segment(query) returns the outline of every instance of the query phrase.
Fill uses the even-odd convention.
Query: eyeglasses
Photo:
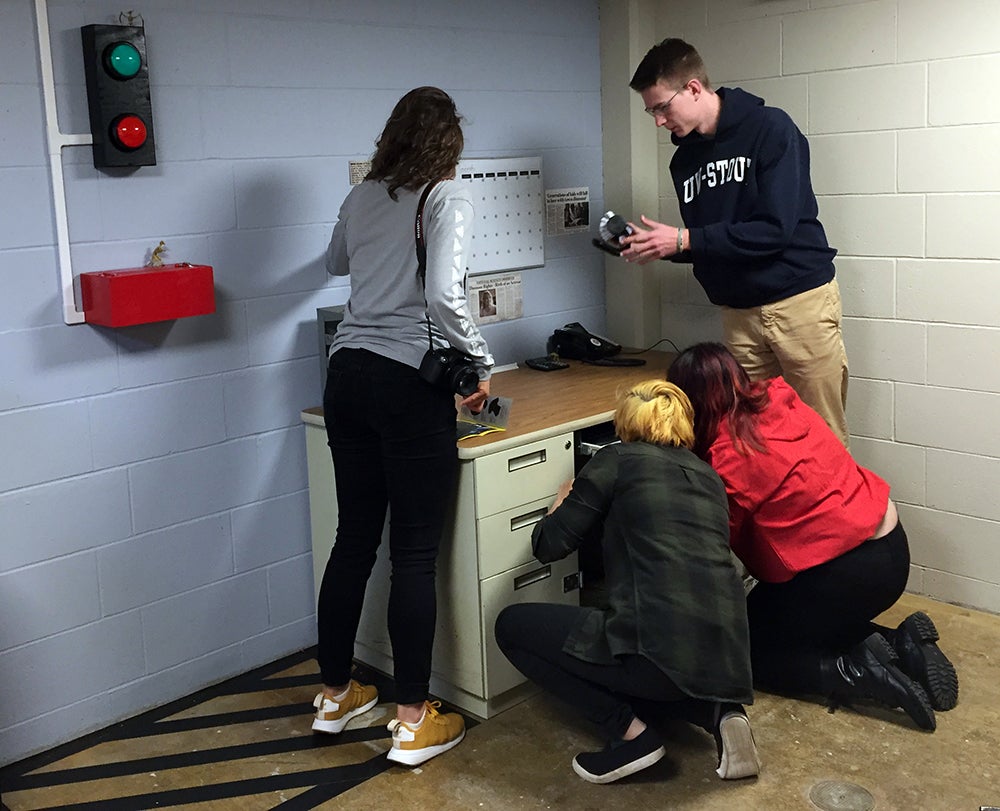
[[[686,86],[675,92],[666,102],[659,103],[653,107],[645,108],[645,112],[654,118],[658,116],[665,117],[670,105],[675,98],[686,89]]]

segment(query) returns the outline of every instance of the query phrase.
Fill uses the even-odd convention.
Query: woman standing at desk
[[[640,701],[679,704],[682,714],[715,734],[719,753],[718,776],[728,779],[758,775],[759,760],[748,720],[740,704],[752,701],[745,594],[729,552],[725,491],[716,473],[689,450],[694,438],[691,402],[676,386],[658,379],[633,384],[620,398],[613,424],[622,443],[603,447],[583,468],[575,480],[562,486],[548,515],[533,529],[532,544],[536,559],[545,563],[565,558],[593,536],[600,536],[608,595],[608,608],[525,603],[508,606],[499,614],[495,629],[497,643],[510,661],[526,676],[565,701],[602,729],[609,743],[603,751],[577,754],[572,763],[577,774],[589,782],[608,783],[650,766],[666,754],[660,737],[637,716],[632,706]]]
[[[355,640],[368,581],[380,542],[387,509],[391,509],[389,540],[392,568],[388,607],[388,627],[393,653],[397,710],[389,759],[414,766],[458,744],[465,733],[461,715],[438,713],[428,696],[436,612],[435,567],[447,507],[454,494],[457,473],[456,400],[450,376],[434,385],[417,372],[426,353],[449,345],[466,356],[475,389],[460,401],[476,412],[488,396],[493,359],[468,309],[463,282],[470,246],[473,209],[469,192],[454,179],[464,140],[454,102],[443,90],[423,86],[407,93],[396,105],[378,141],[370,172],[343,202],[325,259],[330,274],[350,276],[351,295],[333,342],[324,399],[324,415],[334,466],[338,506],[337,536],[323,578],[318,605],[318,659],[324,687],[315,700],[314,730],[338,734],[351,718],[376,706],[377,690],[350,679]],[[426,259],[422,277],[415,238],[415,221],[421,201]]]

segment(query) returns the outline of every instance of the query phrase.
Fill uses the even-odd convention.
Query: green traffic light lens
[[[117,78],[124,79],[131,79],[139,72],[141,65],[141,56],[136,47],[127,42],[113,43],[106,51],[106,65],[110,73]]]

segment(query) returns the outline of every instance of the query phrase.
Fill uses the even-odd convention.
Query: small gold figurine
[[[157,246],[152,251],[148,265],[156,267],[161,266],[164,264],[162,256],[167,251],[167,247],[162,239]]]

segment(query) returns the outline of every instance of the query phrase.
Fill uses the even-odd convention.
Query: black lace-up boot
[[[935,710],[950,710],[956,706],[958,699],[958,676],[954,666],[936,644],[939,634],[932,620],[926,613],[918,611],[908,616],[896,629],[892,642],[899,659],[899,666],[906,674],[923,686]]]
[[[836,700],[849,705],[855,701],[867,699],[891,708],[901,707],[920,729],[935,730],[936,722],[931,703],[923,687],[900,670],[898,654],[881,633],[873,633],[848,653],[823,662],[823,679],[827,694]]]

